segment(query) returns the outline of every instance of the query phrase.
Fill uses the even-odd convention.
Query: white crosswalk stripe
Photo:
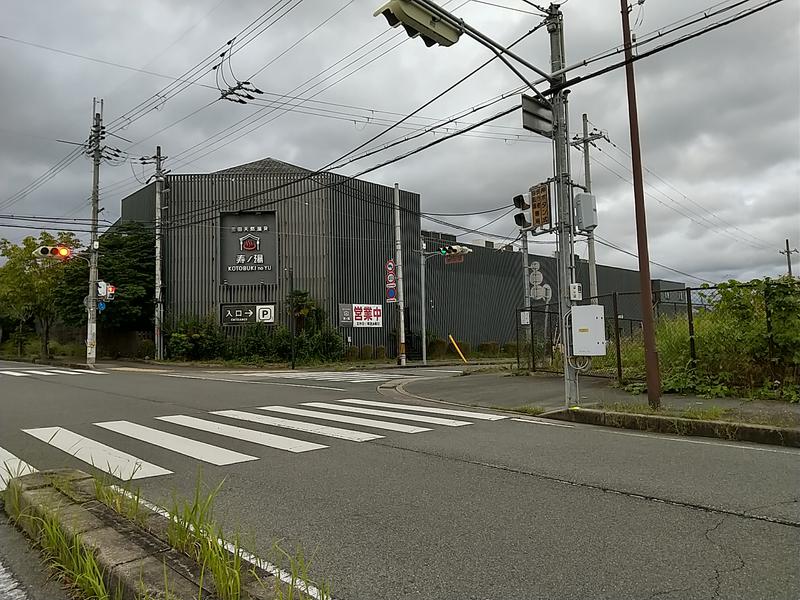
[[[115,421],[111,422],[94,423],[96,426],[145,442],[212,464],[220,466],[255,460],[259,458],[244,454],[163,431],[154,429],[127,421]]]
[[[5,375],[15,377],[32,377],[66,375],[74,376],[85,375],[107,375],[107,373],[100,371],[77,369],[73,370],[50,368],[45,369],[26,369],[8,370],[6,369],[0,370],[0,377]]]
[[[158,416],[157,419],[191,428],[237,439],[290,452],[297,453],[326,448],[327,446],[286,437],[201,419],[185,415]]]
[[[432,426],[459,427],[472,424],[476,421],[495,421],[507,418],[506,416],[473,411],[346,398],[328,402],[308,402],[297,405],[259,406],[256,411],[231,409],[208,411],[208,418],[179,414],[153,417],[157,421],[180,426],[188,430],[175,433],[147,424],[124,420],[98,422],[93,425],[120,437],[113,447],[59,426],[23,429],[25,433],[84,462],[123,480],[138,479],[170,474],[170,470],[141,459],[120,449],[132,444],[148,444],[199,461],[222,466],[258,460],[265,457],[226,448],[228,444],[215,442],[213,436],[219,436],[293,453],[302,453],[329,447],[322,444],[259,430],[259,426],[289,430],[353,442],[367,442],[384,438],[370,429],[412,434],[433,431]],[[5,486],[5,480],[14,475],[35,472],[34,468],[7,450],[0,448],[0,492]],[[253,424],[247,427],[225,423],[225,418]],[[330,426],[314,421],[330,421],[346,424],[351,427]],[[211,436],[211,441],[200,441]],[[176,455],[169,460],[179,460]]]
[[[383,436],[375,434],[316,424],[251,413],[235,410],[224,410],[222,411],[214,411],[210,414],[278,427],[290,429],[357,442],[367,441],[382,438]]]
[[[390,422],[336,414],[291,407],[281,406],[264,406],[257,409],[262,410],[307,417],[317,419],[333,421],[405,433],[417,433],[431,430],[432,429]]]
[[[344,406],[322,402],[310,402],[301,404],[308,407],[321,408],[339,411],[400,419],[439,425],[454,427],[469,425],[469,422],[437,417],[417,415],[392,411],[388,411],[351,406]]]
[[[306,379],[307,380],[330,381],[352,383],[376,383],[395,379],[406,378],[410,375],[396,374],[389,374],[377,372],[337,372],[315,371],[267,371],[254,372],[237,372],[236,375],[254,378]]]
[[[416,412],[422,412],[454,416],[491,421],[507,419],[508,416],[459,410],[434,407],[428,407],[403,404],[355,399],[340,399],[336,402],[341,402],[359,405],[408,410]]]
[[[23,429],[24,432],[77,458],[122,480],[135,479],[164,475],[172,473],[168,470],[106,445],[58,426],[32,429]]]
[[[9,480],[14,477],[36,472],[36,469],[31,466],[0,446],[0,492],[5,490]]]

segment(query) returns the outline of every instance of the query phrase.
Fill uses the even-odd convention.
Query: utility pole
[[[421,238],[420,262],[421,282],[421,304],[422,308],[421,319],[422,343],[422,362],[423,366],[427,366],[427,341],[426,318],[427,307],[426,302],[426,291],[425,287],[426,283],[426,262],[428,257],[425,252],[425,243],[424,238]]]
[[[99,172],[102,155],[102,149],[101,145],[103,134],[102,120],[103,100],[99,102],[100,111],[97,111],[98,102],[96,97],[93,101],[93,124],[90,139],[90,145],[93,162],[93,177],[91,197],[91,238],[89,250],[90,255],[89,284],[87,315],[86,362],[89,367],[94,367],[97,354],[97,292],[98,270],[98,251],[99,247],[98,236],[99,201]]]
[[[164,179],[162,164],[161,146],[156,146],[155,165],[155,307],[154,322],[155,358],[160,361],[164,359],[163,320],[164,315],[162,269],[162,198]]]
[[[400,213],[400,196],[399,183],[394,183],[394,208],[395,230],[395,257],[397,280],[397,298],[398,320],[398,363],[401,367],[406,365],[406,352],[405,329],[404,306],[403,272],[402,263],[402,247]]]
[[[589,149],[590,143],[598,139],[608,139],[604,133],[595,130],[589,135],[588,128],[588,116],[585,112],[582,116],[583,125],[582,138],[576,136],[571,143],[572,146],[577,147],[582,146],[584,161],[584,187],[586,192],[591,194],[592,190]],[[595,247],[594,227],[586,232],[588,245],[589,267],[589,279],[591,303],[598,304],[598,294]]]
[[[800,252],[795,248],[790,250],[790,245],[788,237],[785,241],[785,251],[779,251],[780,254],[785,254],[787,258],[787,262],[788,276],[791,277],[793,276],[792,269],[791,254]]]
[[[558,221],[557,231],[559,279],[559,312],[561,339],[563,354],[565,386],[565,406],[569,407],[578,403],[578,371],[571,363],[571,334],[567,323],[572,306],[570,295],[570,284],[574,281],[573,254],[573,218],[571,185],[569,167],[569,146],[566,96],[569,90],[561,89],[552,96],[553,124],[553,142],[555,158],[555,180]],[[551,61],[551,75],[554,87],[566,81],[565,73],[558,74],[565,66],[563,27],[563,16],[557,4],[550,4],[548,11],[547,29],[550,35]]]
[[[638,118],[629,16],[628,0],[620,0],[622,21],[630,131],[635,214],[636,221],[638,258],[640,281],[640,297],[648,399],[650,407],[654,409],[660,408],[660,377],[655,335],[655,328],[652,301],[652,291],[645,206]]]

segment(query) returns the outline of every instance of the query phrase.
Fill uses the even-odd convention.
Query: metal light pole
[[[426,303],[426,260],[431,257],[425,254],[425,243],[423,238],[421,244],[420,259],[421,281],[421,298],[422,310],[421,319],[422,341],[422,362],[423,366],[427,366],[427,342],[426,319],[427,306]]]
[[[639,267],[642,321],[648,400],[652,409],[660,408],[660,378],[652,302],[652,292],[645,206],[637,104],[636,97],[629,14],[628,0],[620,0],[624,43],[625,67],[629,115],[635,214],[637,235],[638,263]]]
[[[97,348],[97,292],[98,270],[98,245],[99,191],[99,172],[102,155],[101,143],[102,139],[102,122],[103,100],[100,100],[100,111],[97,112],[97,100],[93,99],[93,123],[91,139],[93,166],[93,176],[91,198],[91,234],[89,251],[90,255],[89,283],[87,315],[86,361],[88,366],[92,367],[96,364]]]
[[[398,364],[402,366],[406,366],[406,351],[405,328],[404,303],[403,273],[402,266],[402,246],[400,212],[400,196],[399,183],[394,183],[394,208],[395,230],[395,258],[397,277],[397,307],[399,316],[398,319]]]

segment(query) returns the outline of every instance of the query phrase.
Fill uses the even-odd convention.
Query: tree
[[[99,279],[117,287],[113,301],[107,302],[107,308],[98,315],[98,325],[116,330],[142,331],[151,329],[153,324],[155,289],[154,272],[155,268],[154,241],[154,232],[138,223],[122,223],[100,237],[99,242],[98,275]],[[61,307],[61,316],[66,323],[73,325],[85,325],[87,316],[83,301],[87,293],[88,267],[86,261],[76,260],[70,262],[60,290],[64,301]]]
[[[38,238],[31,236],[24,238],[20,244],[14,244],[5,238],[0,243],[0,255],[8,259],[0,269],[0,309],[17,323],[18,331],[18,353],[22,352],[22,332],[26,323],[33,317],[36,321],[41,344],[41,355],[46,358],[49,354],[49,340],[51,327],[58,315],[60,300],[59,290],[66,273],[66,265],[55,259],[34,257],[34,251],[38,246],[62,244],[76,249],[80,243],[73,233],[60,232],[54,236],[47,232],[42,232]]]

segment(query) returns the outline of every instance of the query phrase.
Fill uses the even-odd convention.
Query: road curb
[[[35,365],[40,365],[88,370],[95,368],[85,363],[66,361],[55,359],[47,359],[23,357],[14,357],[12,358],[8,358],[2,359],[14,362],[27,363]]]
[[[87,473],[71,469],[57,469],[11,478],[6,495],[5,510],[15,523],[35,542],[41,543],[44,522],[55,523],[69,542],[92,554],[101,570],[106,586],[113,594],[119,589],[121,600],[137,600],[141,598],[188,600],[204,597],[215,597],[213,587],[209,587],[210,575],[201,580],[201,569],[192,559],[172,548],[165,539],[168,518],[142,505],[137,524],[97,500],[95,479]],[[275,597],[272,586],[258,587],[254,580],[242,586],[242,599],[271,600]],[[272,574],[254,566],[260,580],[268,580]]]
[[[753,442],[763,444],[793,447],[800,447],[800,430],[735,422],[699,420],[677,417],[628,413],[575,407],[568,409],[562,409],[541,414],[540,417],[587,424],[647,431],[651,432],[715,438],[729,440]]]

